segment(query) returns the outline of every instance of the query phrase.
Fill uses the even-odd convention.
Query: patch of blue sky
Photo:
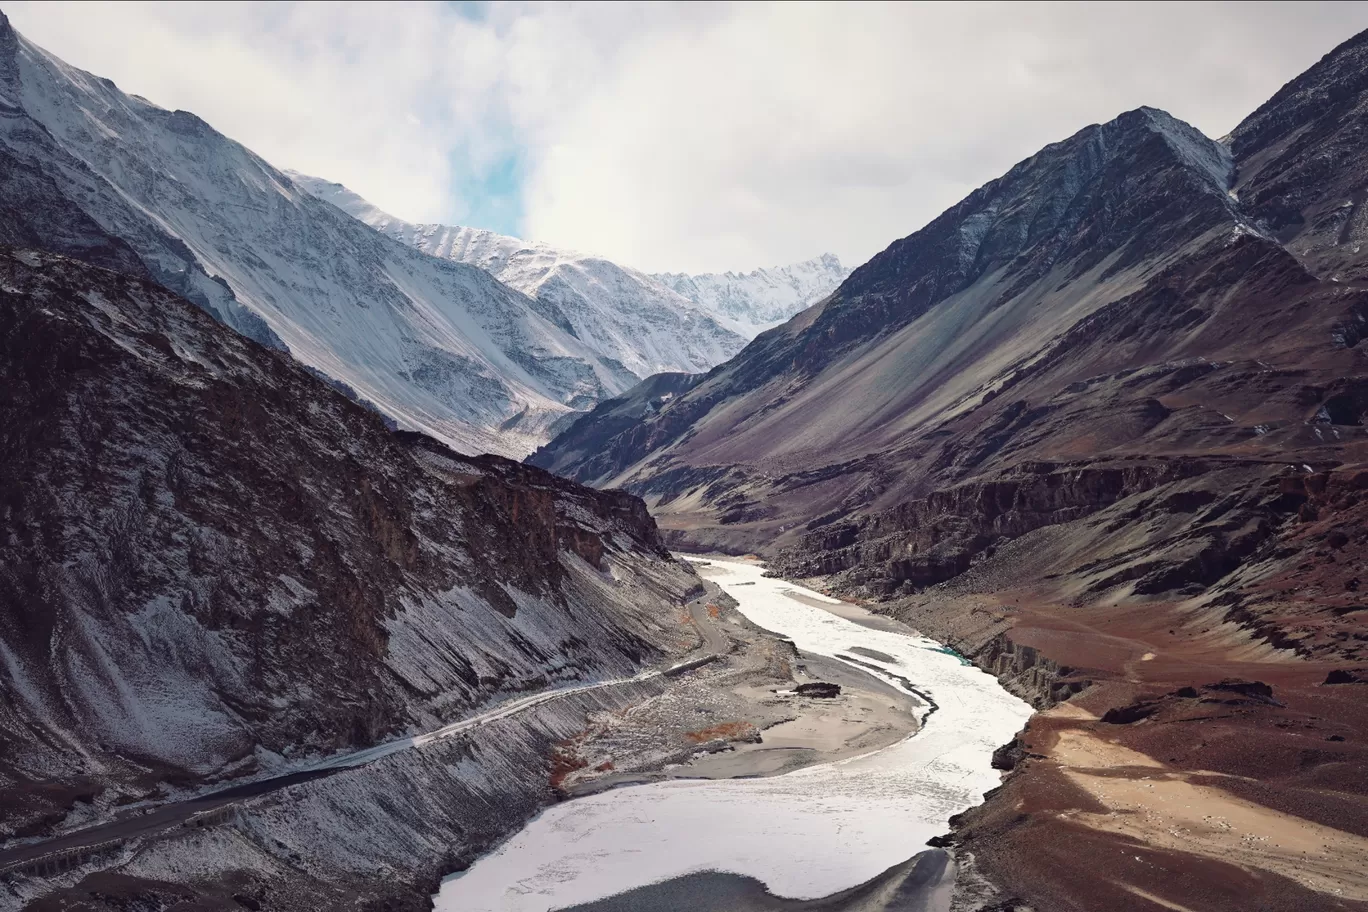
[[[468,155],[458,151],[452,154],[451,161],[453,177],[452,186],[457,203],[456,222],[461,225],[495,231],[504,234],[520,237],[525,214],[522,193],[525,170],[522,155],[515,151],[507,153],[488,163],[473,164]]]
[[[452,0],[446,5],[463,18],[476,22],[483,22],[487,19],[489,3],[482,0]]]

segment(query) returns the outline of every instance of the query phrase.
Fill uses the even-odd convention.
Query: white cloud
[[[469,202],[453,198],[452,158],[478,170],[517,152],[525,166],[525,234],[561,245],[594,251],[647,269],[704,270],[773,265],[831,250],[852,264],[864,259],[1045,144],[1143,103],[1162,107],[1213,135],[1223,134],[1287,80],[1368,22],[1368,4],[1078,4],[844,4],[494,5],[473,19],[440,5],[98,5],[16,4],[7,8],[17,28],[61,56],[167,106],[190,109],[276,163],[340,180],[388,210],[410,219],[460,219]]]
[[[1215,135],[1223,134],[1287,80],[1368,21],[1365,7],[1176,6],[880,5],[748,5],[691,32],[654,31],[625,51],[608,79],[561,121],[527,187],[530,232],[549,238],[575,237],[577,244],[653,268],[736,268],[808,256],[829,248],[855,263],[919,227],[967,193],[1051,141],[1145,103],[1165,108]]]

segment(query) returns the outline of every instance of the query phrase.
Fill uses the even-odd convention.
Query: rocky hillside
[[[48,249],[147,275],[255,340],[281,347],[408,428],[425,432],[461,450],[521,457],[546,440],[555,421],[629,388],[638,376],[576,335],[575,325],[554,301],[529,298],[470,265],[434,258],[379,234],[295,186],[289,177],[189,112],[168,110],[119,90],[112,82],[69,66],[18,35],[0,13],[0,157],[4,163],[1,240]]]
[[[405,222],[387,214],[340,184],[290,172],[297,185],[384,234],[438,258],[469,264],[487,271],[502,282],[565,314],[575,337],[604,358],[619,363],[640,379],[661,372],[702,372],[736,354],[750,338],[723,326],[709,311],[640,272],[604,259],[532,243],[479,228]]]
[[[975,909],[1343,909],[1367,895],[1349,872],[1361,869],[1367,724],[1356,682],[1368,680],[1368,633],[1363,632],[1368,512],[1368,368],[1363,349],[1368,307],[1362,204],[1368,179],[1368,32],[1335,49],[1217,143],[1161,111],[1140,108],[1047,147],[856,270],[828,299],[758,338],[734,359],[649,409],[603,405],[531,458],[579,479],[642,493],[671,539],[689,546],[768,553],[777,571],[866,599],[958,649],[1043,710],[1052,706],[999,760],[1016,771],[1002,792],[958,824],[963,891],[985,877]],[[1239,841],[1256,820],[1278,832],[1317,832],[1316,857]],[[1249,851],[1271,875],[1250,876]]]
[[[634,433],[649,425],[651,419],[680,396],[691,390],[704,379],[704,374],[662,373],[648,378],[621,396],[598,404],[594,409],[571,424],[548,445],[534,452],[528,462],[562,475],[583,471],[583,467],[597,461],[608,465],[631,459],[630,450],[621,453],[617,448],[631,445]]]
[[[1250,483],[1259,485],[1362,458],[1365,378],[1357,345],[1368,299],[1355,282],[1320,274],[1321,256],[1302,253],[1312,242],[1282,244],[1262,208],[1240,204],[1271,180],[1265,149],[1250,144],[1248,123],[1235,132],[1238,155],[1162,112],[1142,108],[1046,148],[853,273],[828,300],[758,338],[736,358],[630,425],[587,418],[532,458],[583,481],[627,487],[644,495],[681,541],[740,549],[768,548],[789,573],[845,575],[844,584],[877,596],[920,588],[960,574],[1002,539],[1083,516],[1133,494],[1236,464]],[[1339,150],[1355,128],[1357,107],[1341,102],[1315,134]],[[1277,180],[1311,197],[1321,176],[1297,173],[1286,165]],[[1319,146],[1294,153],[1321,169],[1332,156]],[[1343,181],[1363,181],[1357,159],[1346,161]],[[1358,51],[1352,42],[1319,68],[1332,73],[1339,58]],[[1347,240],[1337,264],[1363,262]],[[1314,209],[1343,191],[1335,186],[1305,204]]]
[[[1309,71],[1288,84],[1236,128],[1228,142],[1240,165],[1235,192],[1243,207],[1319,277],[1338,282],[1358,282],[1368,278],[1368,256],[1362,248],[1368,239],[1368,216],[1365,212],[1365,123],[1368,119],[1368,34],[1360,34],[1335,50]]]
[[[173,789],[286,770],[313,758],[446,723],[495,697],[559,682],[621,675],[679,646],[665,631],[697,577],[664,553],[642,502],[626,493],[597,492],[497,457],[464,458],[424,435],[389,431],[378,415],[350,401],[286,355],[260,347],[145,277],[115,273],[52,253],[0,253],[0,506],[7,535],[0,543],[0,835],[32,835]],[[113,245],[99,255],[116,261],[126,251]]]

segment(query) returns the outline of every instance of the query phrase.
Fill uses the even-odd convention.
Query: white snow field
[[[650,277],[680,295],[705,308],[727,326],[749,338],[780,324],[831,294],[853,271],[842,265],[834,254],[827,253],[809,260],[778,267],[761,268],[745,273],[730,272],[693,275],[682,273],[659,273]]]
[[[292,171],[287,173],[301,188],[386,235],[433,256],[478,266],[509,286],[562,310],[577,337],[603,356],[613,358],[640,377],[663,371],[703,372],[735,354],[749,340],[828,296],[851,272],[831,253],[789,265],[738,272],[699,274],[673,273],[649,274],[594,256],[470,227],[410,223],[386,213],[341,184]]]
[[[543,912],[598,899],[691,872],[714,870],[756,877],[778,896],[815,899],[862,883],[921,850],[928,838],[946,831],[948,817],[975,805],[1001,780],[990,764],[991,753],[1020,730],[1032,712],[1028,705],[1002,689],[996,680],[924,637],[870,629],[788,596],[792,593],[838,605],[836,601],[779,579],[765,579],[761,565],[713,560],[698,569],[740,602],[740,611],[757,624],[792,639],[801,650],[839,658],[858,646],[892,657],[892,663],[859,657],[860,667],[886,669],[889,681],[907,691],[903,679],[937,706],[917,734],[893,746],[860,757],[812,767],[773,778],[717,781],[677,780],[615,790],[560,804],[545,811],[496,851],[446,881],[434,900],[437,912]]]

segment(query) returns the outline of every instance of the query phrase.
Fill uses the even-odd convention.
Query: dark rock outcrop
[[[832,699],[840,695],[841,689],[840,685],[826,682],[809,682],[795,686],[795,693],[801,696],[825,699]]]
[[[1258,681],[1248,681],[1227,679],[1220,682],[1206,685],[1205,690],[1235,694],[1242,698],[1278,706],[1278,702],[1274,697],[1273,688],[1266,683]]]
[[[1024,745],[1019,738],[1014,738],[1009,742],[996,749],[991,758],[991,766],[995,769],[1006,771],[1012,771],[1027,755]]]

